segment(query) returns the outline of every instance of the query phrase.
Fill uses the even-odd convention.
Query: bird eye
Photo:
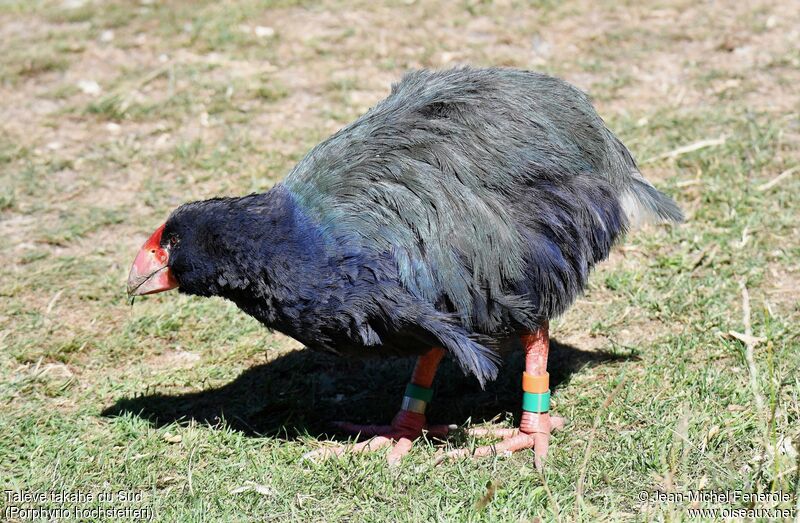
[[[178,237],[175,235],[174,235],[170,237],[169,242],[170,247],[172,247],[176,245],[179,241]]]

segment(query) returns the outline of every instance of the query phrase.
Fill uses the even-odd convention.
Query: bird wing
[[[616,164],[606,158],[615,151],[607,141],[604,125],[583,93],[552,77],[519,71],[460,69],[442,72],[421,71],[407,75],[386,100],[312,150],[283,181],[301,205],[328,233],[375,252],[390,253],[396,261],[403,286],[412,294],[456,315],[468,330],[490,334],[509,324],[509,315],[517,325],[530,326],[563,310],[580,290],[592,263],[606,256],[614,240],[626,227],[615,192],[619,184]]]

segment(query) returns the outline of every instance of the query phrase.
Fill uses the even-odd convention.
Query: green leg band
[[[423,387],[410,383],[406,387],[405,392],[405,396],[408,397],[423,401],[423,402],[428,403],[430,402],[433,396],[433,390],[430,388]]]
[[[535,393],[523,392],[523,402],[522,409],[527,412],[540,413],[548,412],[550,409],[550,390],[544,393]]]

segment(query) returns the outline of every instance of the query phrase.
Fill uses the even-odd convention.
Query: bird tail
[[[648,181],[641,174],[632,155],[625,145],[607,128],[605,128],[605,136],[608,146],[617,154],[612,154],[614,166],[613,171],[623,173],[623,188],[620,198],[620,203],[627,218],[629,227],[634,228],[645,223],[659,223],[668,222],[679,223],[684,221],[684,216],[681,210],[672,198],[659,191]]]
[[[623,210],[628,220],[629,226],[633,228],[644,223],[661,222],[670,222],[679,223],[684,221],[684,215],[673,199],[658,190],[644,178],[638,170],[634,170],[629,178],[630,184],[622,193],[620,201]]]

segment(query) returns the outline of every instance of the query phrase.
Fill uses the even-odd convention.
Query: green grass
[[[424,2],[350,5],[247,0],[225,8],[214,2],[5,3],[0,13],[9,51],[0,62],[5,109],[0,124],[0,396],[0,476],[4,490],[143,493],[144,500],[128,505],[151,507],[159,521],[575,521],[680,521],[689,519],[685,503],[639,502],[639,491],[781,491],[792,498],[780,508],[796,507],[800,472],[800,235],[800,173],[765,191],[758,187],[800,163],[796,88],[797,51],[777,35],[798,22],[790,9],[695,7],[676,1],[659,3],[660,10],[687,10],[677,25],[640,7],[608,5],[590,15],[579,4],[464,2],[446,7]],[[544,474],[534,469],[531,454],[432,466],[438,449],[486,443],[457,434],[447,443],[419,442],[398,469],[387,468],[383,455],[353,456],[317,464],[299,460],[331,439],[330,420],[385,423],[394,415],[413,361],[354,361],[310,353],[280,334],[270,333],[227,302],[166,294],[128,302],[123,292],[127,269],[142,240],[179,204],[188,200],[265,190],[282,177],[312,146],[384,95],[407,67],[447,65],[446,52],[459,62],[527,67],[533,33],[550,44],[541,69],[564,76],[590,91],[606,120],[643,163],[643,171],[687,210],[686,225],[649,228],[634,234],[593,274],[588,292],[564,317],[552,322],[554,411],[572,422],[554,437]],[[513,424],[519,413],[519,353],[485,392],[447,361],[439,374],[429,416],[432,422]],[[734,33],[764,56],[744,72],[724,44],[712,49],[699,43],[728,41],[709,21],[724,15]],[[744,333],[742,284],[749,293],[753,334],[761,339],[749,362],[744,344],[730,333]],[[726,141],[667,159],[663,153],[722,135]],[[665,56],[682,67],[679,83],[657,76]],[[93,97],[76,87],[81,78],[97,80],[103,92]],[[260,37],[242,27],[273,27],[274,36]],[[99,40],[105,30],[115,31],[110,43]]]

